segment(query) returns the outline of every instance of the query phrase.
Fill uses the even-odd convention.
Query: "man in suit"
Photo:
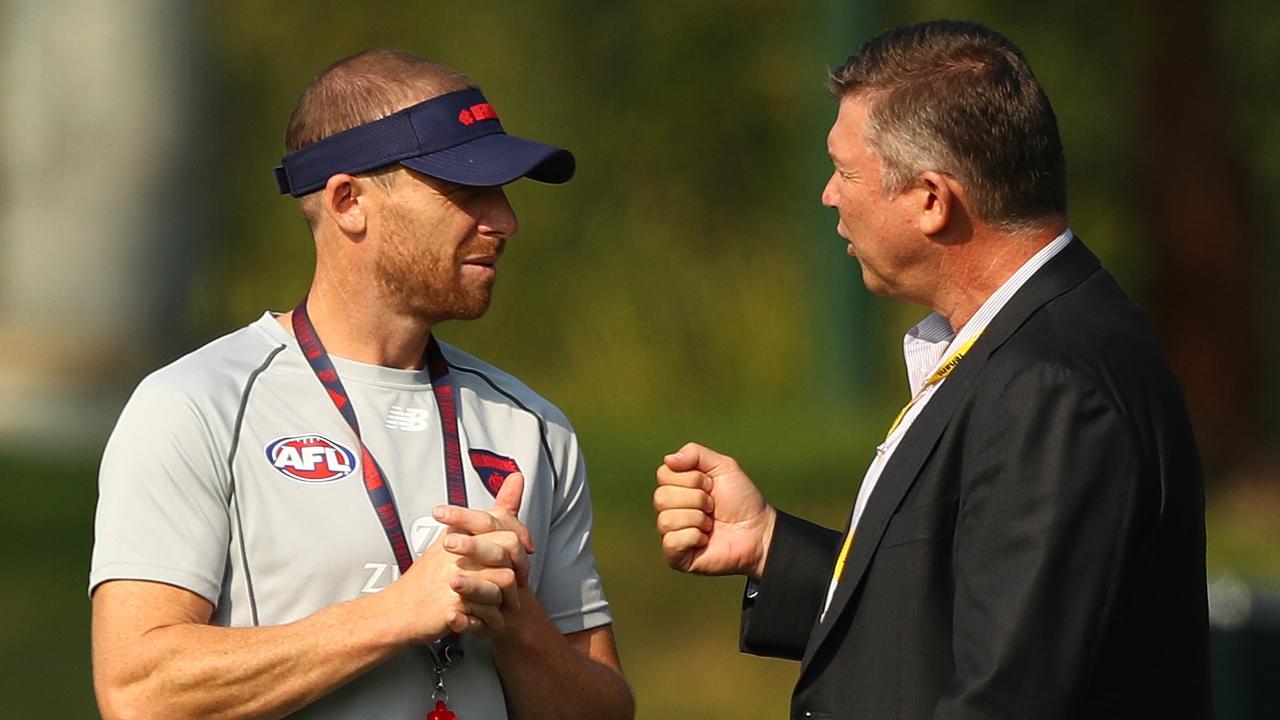
[[[1197,453],[1181,394],[1138,310],[1067,225],[1064,157],[1054,113],[1020,51],[1004,37],[976,23],[936,21],[890,31],[871,41],[830,75],[840,110],[827,140],[834,171],[822,194],[869,290],[933,309],[903,340],[912,398],[875,451],[844,533],[826,529],[772,508],[734,459],[692,442],[663,460],[653,501],[665,556],[672,567],[693,574],[746,574],[741,649],[803,662],[792,702],[792,718],[1199,718],[1211,716],[1204,551],[1203,486]]]

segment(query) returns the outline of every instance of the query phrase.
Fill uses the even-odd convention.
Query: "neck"
[[[431,330],[431,324],[419,319],[388,312],[377,303],[363,302],[329,290],[318,280],[312,287],[307,299],[308,315],[327,352],[333,356],[368,364],[400,369],[420,369]],[[280,315],[277,319],[289,332],[293,333],[292,312]]]
[[[959,332],[985,302],[1025,263],[1066,229],[1065,222],[1059,227],[1049,228],[1027,233],[994,233],[957,246],[951,259],[952,270],[942,275],[948,279],[939,290],[933,309],[947,319],[954,331]]]

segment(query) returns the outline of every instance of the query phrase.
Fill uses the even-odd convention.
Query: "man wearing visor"
[[[124,410],[103,456],[92,573],[94,686],[104,717],[349,718],[631,718],[635,707],[620,667],[590,540],[592,513],[581,452],[566,416],[513,377],[432,337],[437,322],[481,317],[489,305],[498,260],[518,224],[501,186],[522,177],[562,184],[575,172],[570,152],[507,135],[494,108],[464,75],[405,52],[371,51],[337,62],[308,86],[288,124],[285,158],[274,174],[281,191],[297,197],[316,243],[316,272],[309,292],[290,313],[272,313],[146,377]]]

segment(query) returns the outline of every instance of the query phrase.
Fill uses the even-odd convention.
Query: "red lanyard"
[[[309,317],[305,297],[293,311],[292,324],[296,338],[314,374],[324,387],[333,403],[355,434],[360,451],[363,480],[368,497],[380,521],[402,575],[408,570],[413,561],[393,495],[384,473],[363,442],[357,418],[349,396]],[[445,380],[450,370],[433,336],[428,339],[424,357],[440,417],[442,435],[447,497],[450,504],[463,507],[468,505],[458,425],[457,400],[454,387]],[[435,666],[436,688],[432,698],[440,702],[435,712],[448,711],[444,706],[443,673],[453,661],[461,657],[461,648],[457,637],[451,634],[430,649]]]
[[[292,322],[296,337],[312,370],[325,388],[331,400],[353,431],[359,445],[364,486],[391,546],[401,573],[407,572],[413,561],[393,495],[384,473],[363,442],[357,418],[349,396],[310,320],[305,299],[293,311]],[[444,449],[444,465],[448,503],[463,507],[468,505],[457,418],[456,390],[446,381],[448,366],[435,339],[430,337],[425,352],[425,361],[440,417]]]

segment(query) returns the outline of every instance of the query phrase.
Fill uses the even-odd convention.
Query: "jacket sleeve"
[[[1039,364],[1017,374],[971,417],[954,545],[954,677],[935,710],[934,719],[1024,717],[1048,720],[1079,717],[1074,702],[1090,691],[1084,681],[1101,655],[1099,643],[1123,596],[1123,580],[1158,507],[1158,492],[1145,487],[1133,426],[1088,377],[1060,366]]]
[[[759,655],[799,660],[802,656],[809,636],[825,598],[842,538],[840,533],[779,511],[763,576],[757,583],[749,582],[744,594],[740,641],[740,651]]]

